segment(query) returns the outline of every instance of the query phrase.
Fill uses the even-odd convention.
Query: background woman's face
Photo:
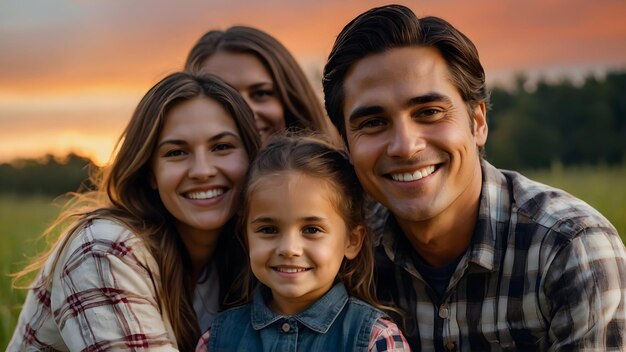
[[[218,51],[211,56],[203,63],[202,72],[214,74],[220,77],[237,90],[244,98],[254,112],[256,127],[263,143],[273,134],[286,129],[283,105],[278,94],[277,88],[270,73],[255,55],[248,53]]]

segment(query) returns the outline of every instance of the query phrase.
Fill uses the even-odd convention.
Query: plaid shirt
[[[626,349],[626,251],[617,231],[602,215],[585,203],[564,192],[530,180],[515,172],[498,170],[483,160],[483,181],[478,218],[470,246],[460,261],[441,300],[437,300],[433,291],[424,281],[412,261],[411,247],[392,217],[388,217],[382,234],[377,242],[377,278],[378,294],[382,300],[396,304],[404,311],[403,331],[413,350],[430,351],[450,351],[527,350],[531,351],[564,350],[610,351]]]
[[[410,351],[408,344],[403,335],[399,333],[397,325],[389,320],[384,318],[380,318],[373,324],[368,349],[369,352],[395,352]],[[210,330],[207,330],[201,337],[196,348],[196,352],[207,352],[210,339]]]
[[[94,351],[117,350],[177,351],[175,337],[166,314],[160,311],[158,291],[159,270],[155,260],[139,238],[127,229],[114,222],[106,220],[95,220],[71,237],[62,253],[57,248],[41,271],[38,282],[52,275],[52,286],[48,288],[37,285],[29,291],[14,334],[6,351]],[[58,257],[58,261],[54,267],[52,262]]]

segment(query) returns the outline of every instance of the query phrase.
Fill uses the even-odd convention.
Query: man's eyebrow
[[[359,107],[350,113],[348,120],[348,121],[352,121],[361,117],[366,116],[383,113],[384,109],[380,106],[362,106],[364,107]]]
[[[450,104],[452,100],[447,96],[435,92],[431,92],[426,94],[411,98],[406,102],[405,106],[409,107],[411,106],[424,104],[434,102],[442,102]]]
[[[411,98],[405,103],[405,107],[409,107],[433,102],[442,102],[446,103],[451,104],[451,100],[448,96],[435,92],[431,92],[426,94]],[[368,106],[359,107],[349,114],[348,121],[352,121],[361,117],[383,113],[385,110],[382,106],[376,105]]]

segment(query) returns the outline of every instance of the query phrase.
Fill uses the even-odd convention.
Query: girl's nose
[[[281,236],[278,245],[277,251],[279,256],[288,257],[300,256],[302,253],[302,245],[300,239],[299,233],[288,233]]]

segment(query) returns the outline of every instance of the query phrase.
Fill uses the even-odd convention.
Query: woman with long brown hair
[[[118,143],[117,152],[112,161],[95,180],[97,190],[77,196],[50,231],[55,234],[61,226],[62,234],[50,252],[18,274],[18,279],[30,272],[40,271],[30,289],[8,350],[84,350],[99,351],[112,349],[191,350],[196,344],[201,332],[207,328],[216,312],[223,307],[234,278],[245,261],[234,242],[233,222],[246,172],[260,145],[252,112],[237,92],[216,76],[201,77],[185,73],[174,73],[160,81],[143,97]]]

